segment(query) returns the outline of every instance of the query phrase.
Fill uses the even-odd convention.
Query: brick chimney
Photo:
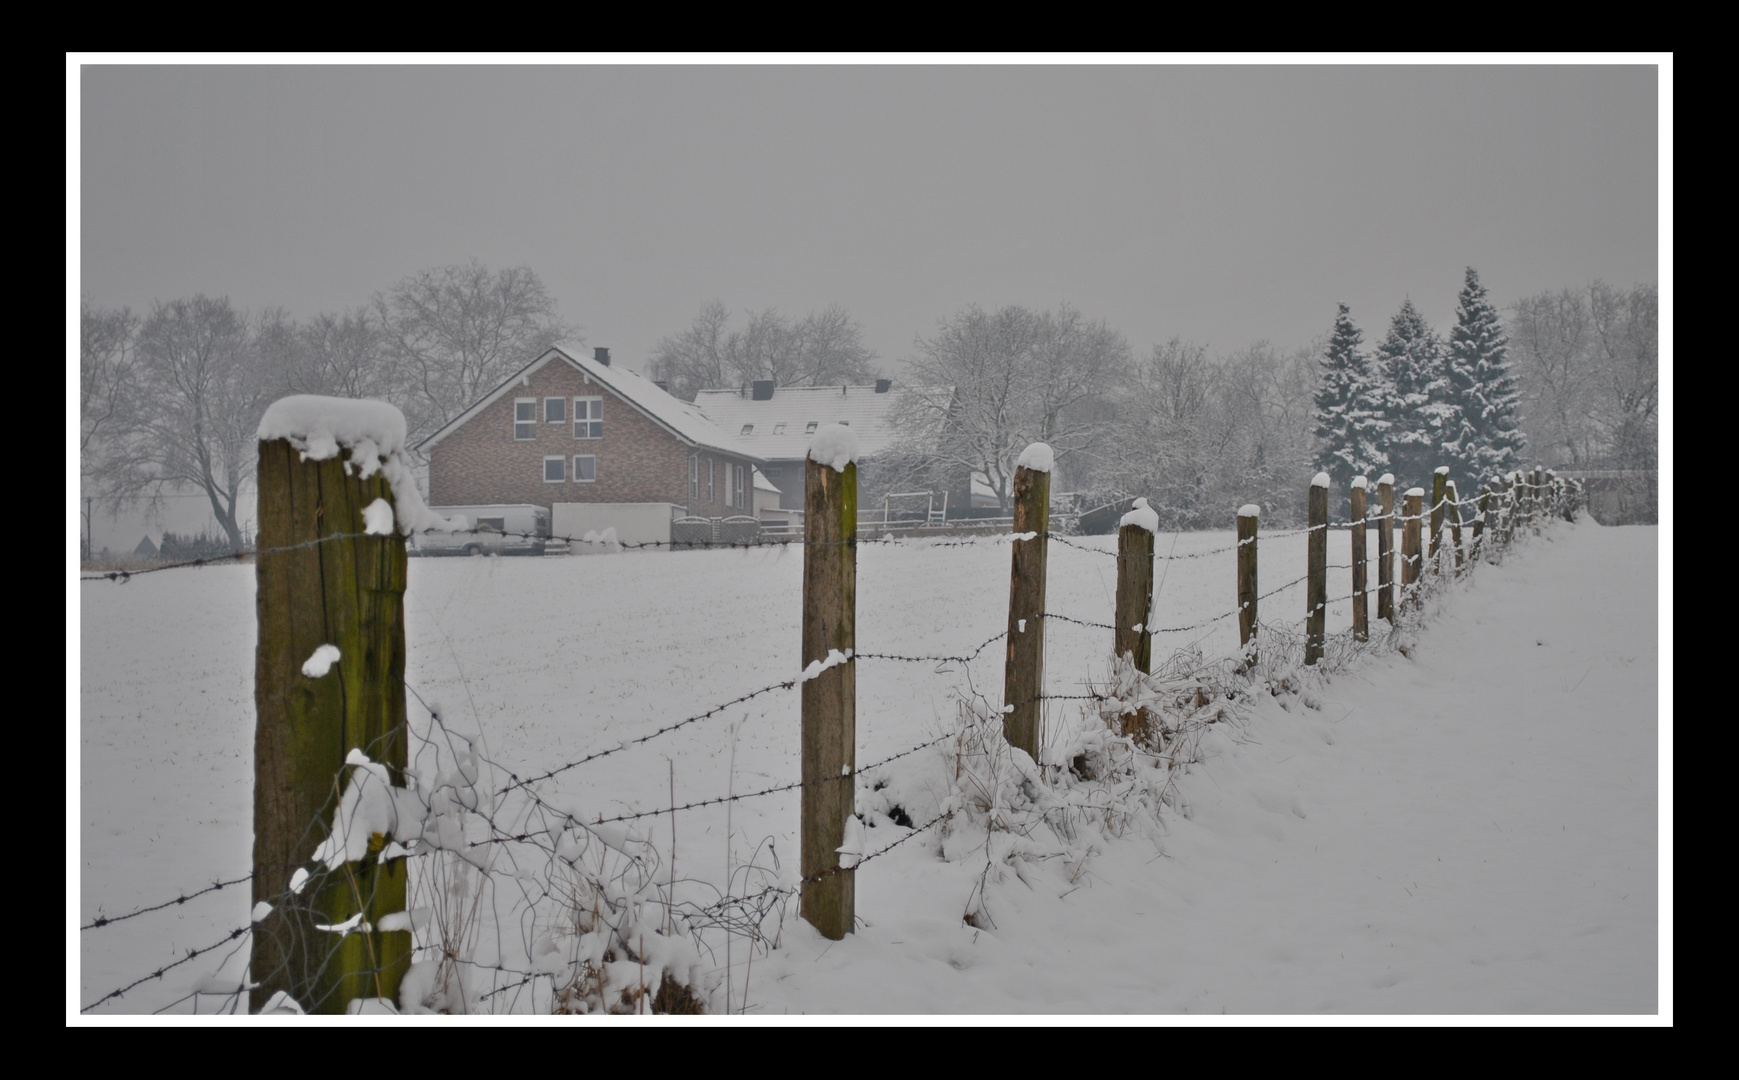
[[[599,364],[607,367],[611,364],[609,348],[605,347],[598,347],[594,349],[594,360]]]

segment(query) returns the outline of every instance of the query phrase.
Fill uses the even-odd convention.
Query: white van
[[[548,508],[530,504],[504,504],[500,505],[438,506],[429,508],[444,518],[464,517],[469,528],[453,532],[430,531],[415,533],[410,539],[409,554],[425,556],[454,555],[543,555],[550,532],[550,512]]]

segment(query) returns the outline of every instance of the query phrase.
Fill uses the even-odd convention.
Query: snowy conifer
[[[1461,294],[1456,326],[1452,329],[1448,355],[1448,373],[1458,430],[1444,433],[1458,471],[1471,478],[1511,471],[1518,466],[1525,439],[1518,426],[1519,385],[1509,371],[1507,339],[1501,320],[1474,268],[1469,267]]]
[[[1377,348],[1373,374],[1383,376],[1388,389],[1379,402],[1380,418],[1384,423],[1382,447],[1388,455],[1388,468],[1397,476],[1397,487],[1428,486],[1433,471],[1438,465],[1449,464],[1444,442],[1459,430],[1446,367],[1446,356],[1443,344],[1408,299],[1393,318],[1387,335]]]
[[[1337,483],[1344,484],[1354,476],[1362,475],[1387,467],[1388,459],[1382,448],[1380,409],[1385,387],[1383,381],[1373,379],[1370,358],[1359,349],[1363,335],[1351,320],[1348,306],[1341,303],[1331,338],[1319,361],[1320,377],[1315,397],[1316,421],[1315,434],[1321,442],[1314,466],[1330,473]]]

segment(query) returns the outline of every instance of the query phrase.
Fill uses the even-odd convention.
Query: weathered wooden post
[[[1258,573],[1257,560],[1259,509],[1257,504],[1246,504],[1239,509],[1237,516],[1236,583],[1238,603],[1240,640],[1244,669],[1252,668],[1257,660],[1256,632],[1258,623]]]
[[[395,493],[387,475],[410,476],[401,460],[407,427],[398,409],[381,403],[295,395],[269,407],[258,428],[256,598],[257,613],[253,900],[270,911],[255,921],[250,960],[250,1007],[256,1012],[281,990],[310,1013],[343,1013],[354,998],[384,998],[397,1004],[399,982],[411,959],[410,929],[377,930],[381,917],[405,911],[405,860],[380,861],[390,835],[351,836],[357,824],[339,815],[341,795],[367,798],[366,784],[381,784],[378,769],[345,766],[353,751],[384,768],[392,786],[403,786],[406,757],[404,597],[407,565],[402,515],[421,504],[414,491]],[[330,839],[328,860],[315,864],[315,851]]]
[[[1449,468],[1445,466],[1439,466],[1433,472],[1428,549],[1428,558],[1432,575],[1439,573],[1439,553],[1445,510],[1445,497]]]
[[[855,906],[855,870],[841,864],[838,848],[844,844],[847,820],[855,811],[855,549],[857,526],[857,438],[848,426],[828,424],[814,434],[806,462],[801,711],[801,873],[800,914],[824,936],[837,941],[853,929]]]
[[[1518,481],[1521,474],[1517,470],[1504,475],[1503,482],[1504,487],[1502,516],[1504,523],[1502,539],[1506,547],[1512,543],[1517,528],[1520,509],[1518,502]]]
[[[1476,559],[1480,556],[1483,536],[1490,520],[1493,504],[1493,483],[1489,482],[1481,488],[1478,503],[1478,513],[1472,525],[1472,534],[1470,559]]]
[[[1308,500],[1307,567],[1307,609],[1304,663],[1313,666],[1323,655],[1325,642],[1326,572],[1329,475],[1320,471],[1312,479]]]
[[[1401,579],[1402,593],[1400,607],[1405,610],[1417,603],[1418,581],[1421,569],[1421,521],[1423,514],[1424,489],[1416,487],[1405,492],[1403,504],[1403,519],[1402,572]]]
[[[1530,521],[1536,534],[1540,532],[1546,510],[1543,474],[1543,468],[1536,466],[1531,475],[1531,492]]]
[[[1354,476],[1351,481],[1350,502],[1352,585],[1352,626],[1354,641],[1368,641],[1368,587],[1366,558],[1367,536],[1367,479],[1363,476]]]
[[[1118,573],[1115,600],[1114,656],[1129,655],[1136,669],[1143,673],[1151,673],[1151,632],[1148,624],[1153,603],[1154,557],[1158,518],[1145,498],[1137,498],[1132,509],[1121,518],[1118,536]],[[1148,727],[1148,709],[1138,709],[1122,716],[1123,734],[1133,736],[1144,734]]]
[[[829,424],[815,432],[806,463],[805,530],[802,654],[804,666],[802,687],[801,914],[824,936],[837,941],[853,929],[855,906],[855,870],[841,864],[838,848],[844,844],[847,820],[855,811],[855,550],[857,522],[858,439],[848,426]]]
[[[1450,479],[1445,486],[1447,516],[1450,528],[1453,550],[1455,574],[1459,577],[1463,570],[1464,556],[1462,534],[1462,520],[1459,504],[1458,488],[1454,481]]]
[[[1013,543],[1004,699],[1004,733],[1010,745],[1025,751],[1037,762],[1039,754],[1043,678],[1045,585],[1047,560],[1049,485],[1054,452],[1046,443],[1034,443],[1027,446],[1018,459],[1014,483]]]
[[[1385,473],[1379,479],[1378,487],[1379,507],[1378,532],[1378,589],[1377,616],[1395,624],[1395,587],[1393,577],[1394,482],[1393,474]]]

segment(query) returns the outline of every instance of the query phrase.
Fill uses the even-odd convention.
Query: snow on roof
[[[418,444],[418,448],[427,451],[450,433],[548,363],[560,359],[585,374],[590,380],[603,386],[689,445],[759,460],[765,457],[730,436],[696,406],[676,398],[639,373],[618,364],[600,364],[585,350],[575,345],[557,344],[515,373],[457,417]]]
[[[752,469],[753,486],[754,490],[780,494],[780,489],[771,483],[761,472],[758,467]]]
[[[894,410],[912,394],[951,397],[952,387],[893,387],[885,393],[876,394],[874,386],[837,385],[820,387],[777,387],[767,400],[755,400],[749,388],[701,390],[694,404],[731,439],[738,452],[768,460],[803,460],[807,455],[814,428],[831,422],[848,425],[857,437],[862,456],[870,457],[888,448],[899,438],[891,420]]]

